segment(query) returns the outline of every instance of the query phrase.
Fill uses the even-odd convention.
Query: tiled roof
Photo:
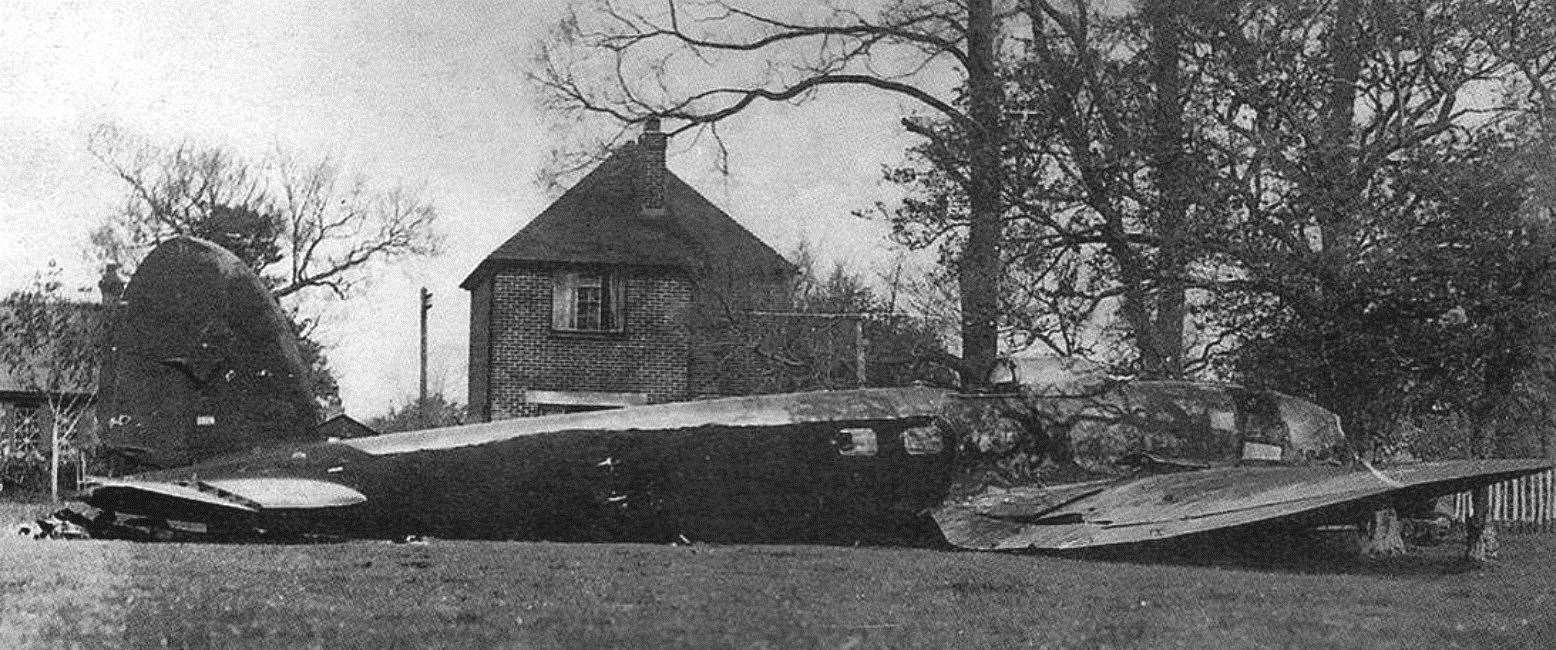
[[[623,146],[488,256],[460,285],[471,290],[482,275],[502,266],[517,263],[560,263],[670,266],[690,268],[713,266],[771,275],[792,273],[793,265],[674,174],[665,171],[664,215],[648,216],[641,211],[640,186],[642,181],[637,144]]]

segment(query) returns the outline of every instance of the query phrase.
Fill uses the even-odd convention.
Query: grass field
[[[55,645],[157,647],[799,647],[857,648],[870,647],[1547,647],[1556,636],[1556,535],[1505,535],[1501,565],[1468,567],[1455,560],[1456,547],[1441,547],[1396,560],[1366,564],[1311,557],[1207,565],[905,549],[802,546],[677,546],[435,541],[425,545],[355,542],[309,545],[142,544],[100,541],[30,541],[8,535],[0,544],[0,647]]]

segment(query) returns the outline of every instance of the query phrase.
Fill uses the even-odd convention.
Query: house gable
[[[742,275],[785,278],[795,273],[793,265],[689,185],[667,170],[663,170],[663,208],[644,210],[644,166],[663,165],[663,160],[649,159],[642,145],[625,145],[617,151],[490,254],[460,285],[469,291],[486,275],[502,268],[529,263],[547,263],[658,266],[688,269],[729,269]]]
[[[693,313],[714,307],[743,309],[773,294],[794,274],[795,267],[693,188],[664,168],[665,136],[651,123],[639,143],[623,146],[484,259],[460,285],[471,292],[469,397],[473,416],[481,420],[682,399],[707,392],[710,382],[700,376],[692,345],[709,320]]]

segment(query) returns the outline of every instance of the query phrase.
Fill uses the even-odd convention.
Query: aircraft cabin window
[[[1243,443],[1242,460],[1272,461],[1277,462],[1281,460],[1283,455],[1283,448],[1279,445],[1275,445],[1246,439]]]
[[[905,429],[901,434],[905,450],[911,455],[921,455],[938,454],[943,451],[943,440],[937,428],[932,425]]]
[[[1236,415],[1233,410],[1218,405],[1211,408],[1209,412],[1210,428],[1222,431],[1236,431]]]
[[[877,441],[874,430],[869,428],[845,428],[840,430],[839,453],[844,456],[876,456],[878,449]]]

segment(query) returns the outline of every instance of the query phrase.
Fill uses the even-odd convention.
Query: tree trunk
[[[1495,560],[1499,549],[1496,526],[1491,516],[1490,507],[1490,486],[1479,488],[1473,491],[1471,502],[1472,510],[1466,521],[1466,542],[1465,559],[1475,562],[1491,562]]]
[[[969,0],[968,63],[969,113],[974,124],[969,135],[971,149],[967,191],[970,210],[967,238],[959,268],[962,316],[962,383],[968,391],[987,388],[989,374],[998,355],[998,295],[1003,263],[1000,258],[1002,166],[1000,151],[1002,92],[995,65],[994,50],[995,29],[992,0]]]
[[[1330,76],[1328,94],[1321,118],[1322,139],[1313,150],[1313,157],[1309,158],[1307,174],[1311,185],[1304,189],[1313,205],[1321,236],[1321,254],[1330,258],[1347,249],[1350,211],[1354,207],[1362,186],[1360,179],[1354,178],[1355,155],[1353,146],[1356,90],[1361,68],[1361,54],[1358,42],[1360,11],[1359,2],[1339,2],[1335,8],[1335,18],[1326,42]],[[1332,269],[1339,271],[1349,265]]]
[[[1310,288],[1293,308],[1296,313],[1309,315],[1308,322],[1316,327],[1313,334],[1326,375],[1318,391],[1322,403],[1341,414],[1360,447],[1370,446],[1371,432],[1359,423],[1351,378],[1336,370],[1338,365],[1328,362],[1335,349],[1345,349],[1333,338],[1349,336],[1349,332],[1336,333],[1322,324],[1337,322],[1333,313],[1352,281],[1347,271],[1354,268],[1351,214],[1359,200],[1363,182],[1355,177],[1355,101],[1361,66],[1361,54],[1359,40],[1360,0],[1334,3],[1333,20],[1325,40],[1329,78],[1324,101],[1315,128],[1319,135],[1305,156],[1299,196],[1308,217],[1301,225],[1300,239],[1308,242],[1308,253],[1303,256]],[[1310,237],[1316,227],[1316,242]]]
[[[1401,525],[1396,510],[1392,508],[1385,508],[1373,512],[1370,517],[1361,522],[1361,538],[1359,542],[1359,552],[1363,557],[1375,558],[1402,555],[1407,551],[1401,533]]]
[[[1177,379],[1183,376],[1183,340],[1186,311],[1183,277],[1188,257],[1185,247],[1189,244],[1184,233],[1190,196],[1190,181],[1185,163],[1182,82],[1180,71],[1180,31],[1175,19],[1181,13],[1175,0],[1151,0],[1144,5],[1142,12],[1150,31],[1152,102],[1149,139],[1145,146],[1156,188],[1153,229],[1161,240],[1156,269],[1157,287],[1149,298],[1151,304],[1145,310],[1146,330],[1137,333],[1144,376],[1152,378]]]
[[[1496,528],[1491,507],[1491,486],[1477,488],[1472,493],[1470,514],[1466,519],[1466,559],[1475,562],[1490,562],[1495,560],[1499,547]],[[1493,359],[1488,362],[1487,388],[1475,410],[1470,443],[1470,454],[1472,458],[1488,458],[1494,455],[1494,439],[1491,429],[1491,420],[1494,416],[1493,408],[1498,396],[1490,391],[1501,387],[1495,370],[1500,365]]]

